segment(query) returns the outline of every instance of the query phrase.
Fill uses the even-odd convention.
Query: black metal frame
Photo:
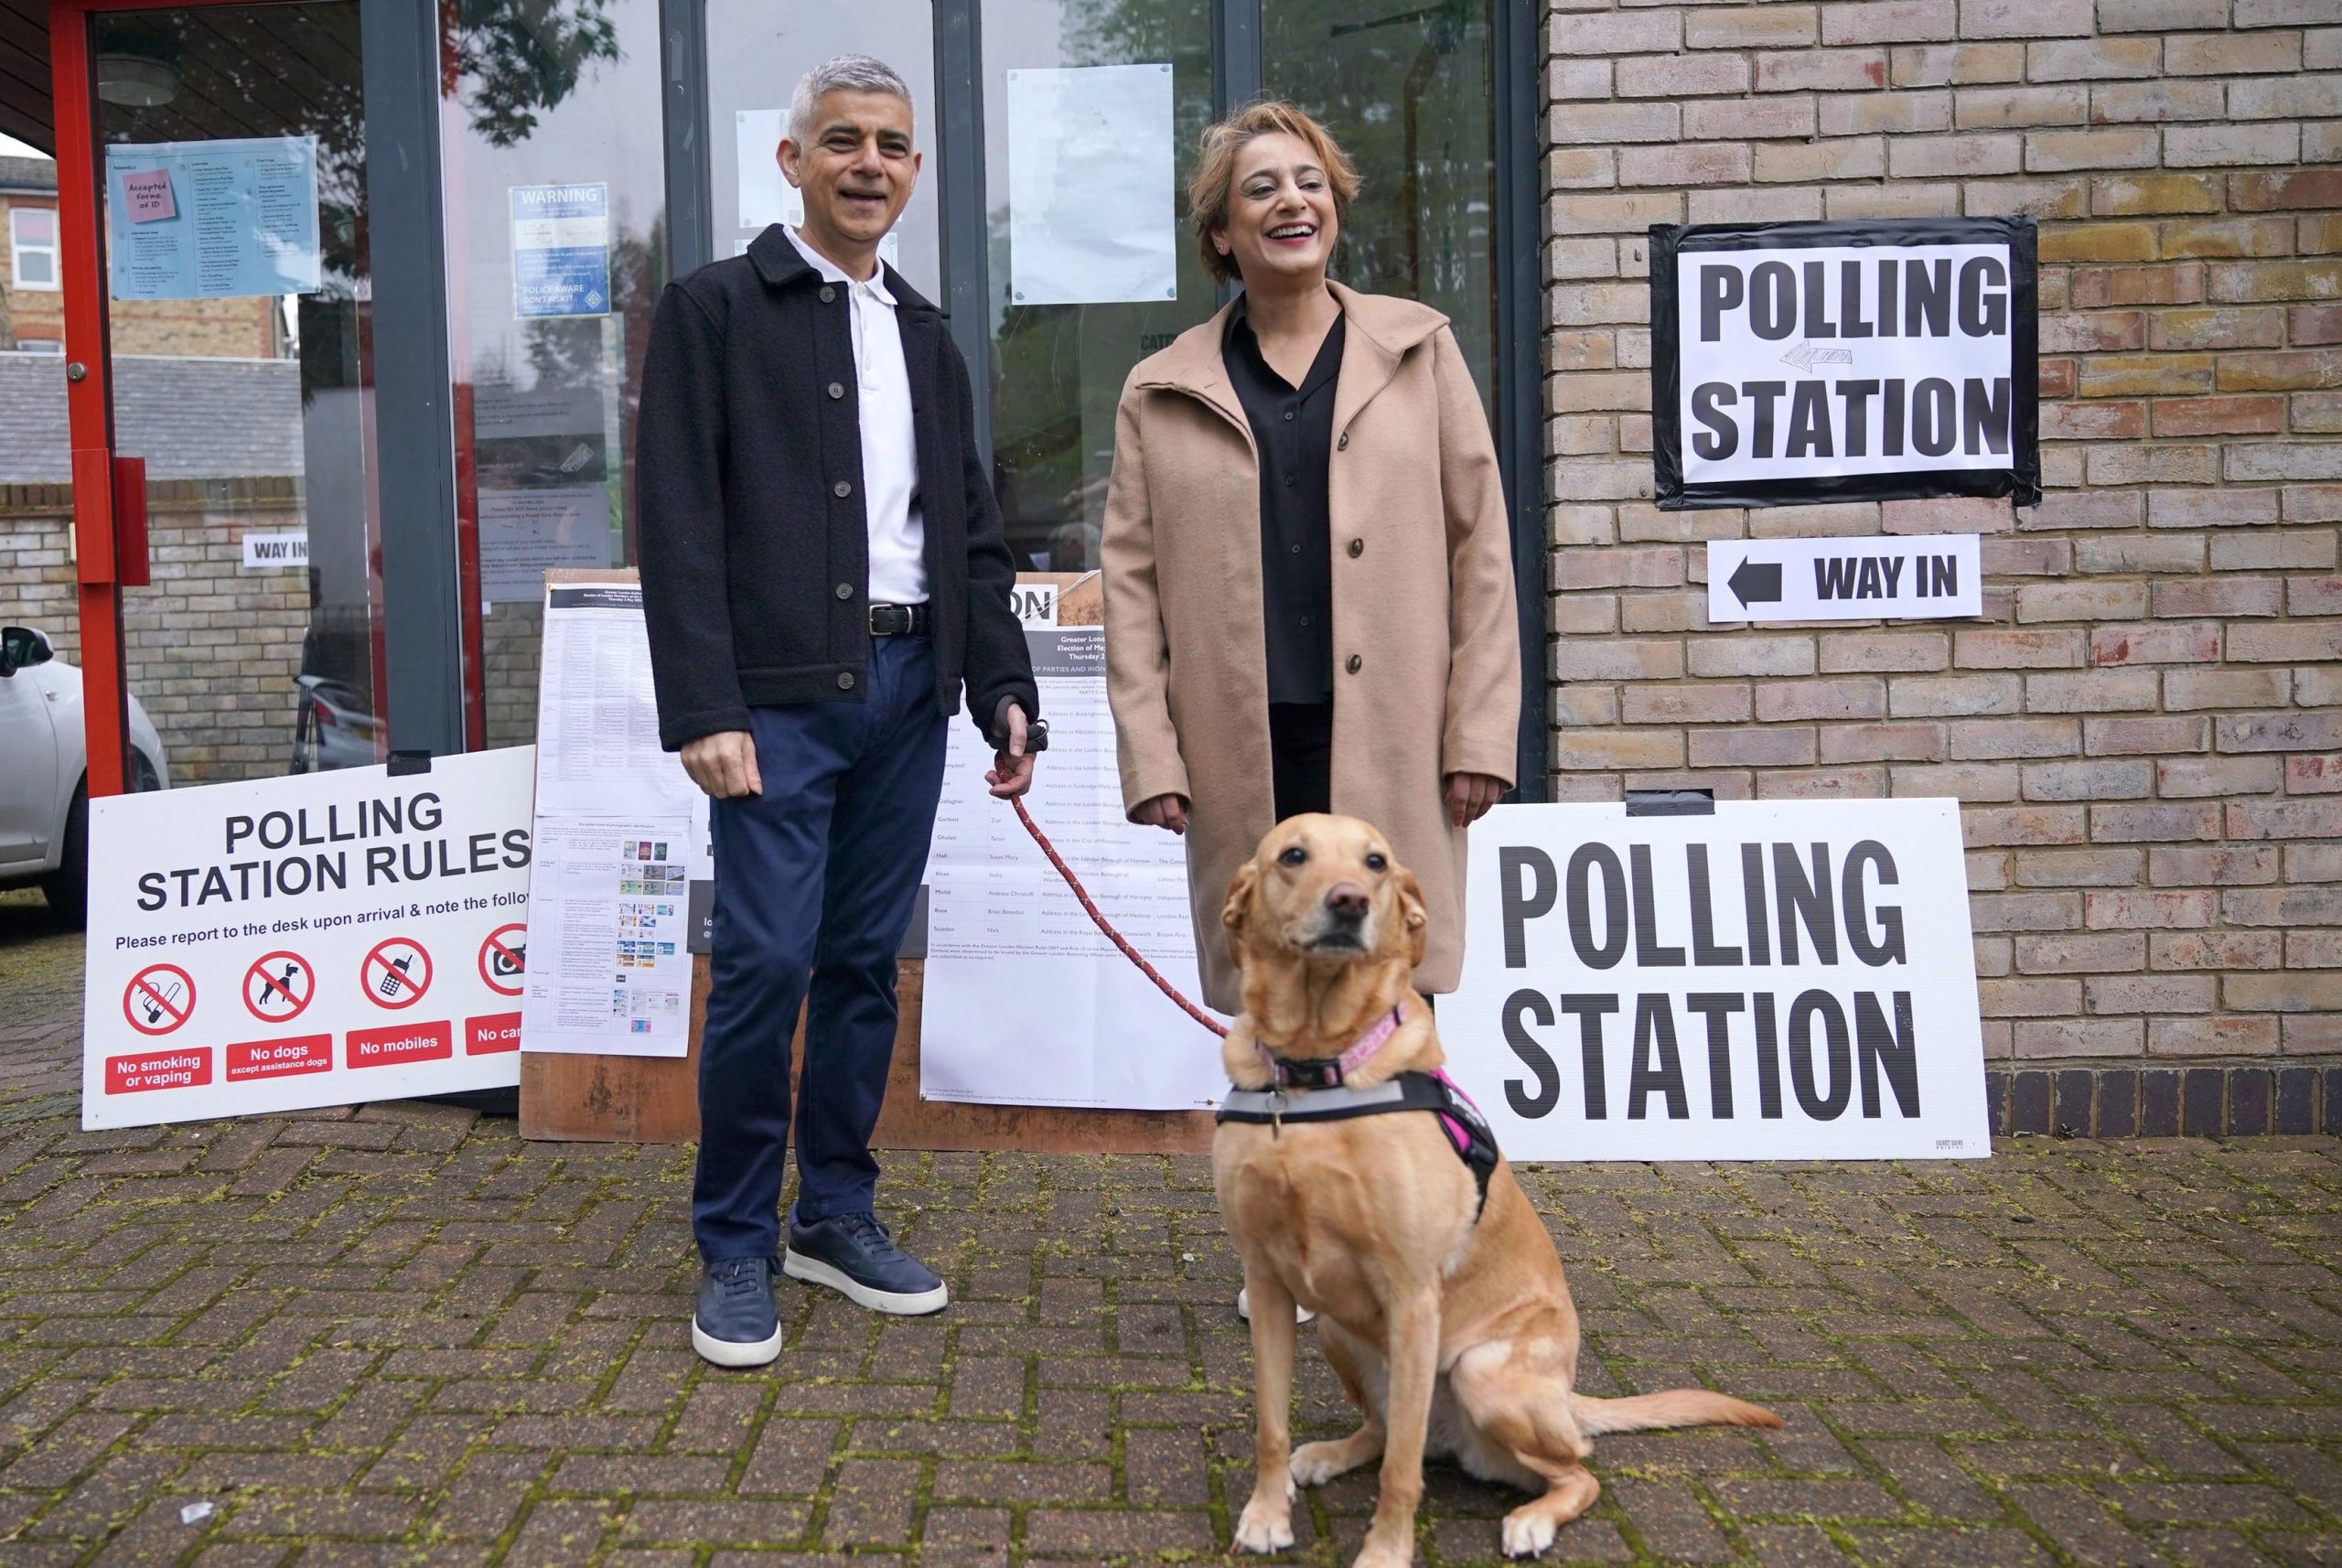
[[[681,277],[714,259],[712,199],[712,166],[705,128],[707,63],[704,0],[660,0],[660,14],[668,277]]]
[[[1512,529],[1522,662],[1522,703],[1514,800],[1548,798],[1549,704],[1546,678],[1546,501],[1542,352],[1542,51],[1537,0],[1492,0],[1496,185],[1497,439]],[[976,438],[988,463],[992,450],[988,296],[990,260],[983,154],[981,0],[933,0],[940,255],[948,323],[975,389]],[[712,177],[706,145],[705,0],[661,0],[666,122],[670,275],[680,276],[714,256]],[[1266,88],[1262,0],[1212,0],[1213,104],[1219,114],[1260,97]]]
[[[372,413],[377,446],[386,695],[391,746],[446,756],[465,751],[462,614],[440,144],[438,7],[432,4],[368,4],[360,8],[370,229],[378,241],[370,258],[374,323]]]
[[[1542,801],[1550,798],[1550,694],[1546,675],[1548,499],[1544,458],[1543,339],[1542,77],[1538,0],[1495,0],[1493,117],[1497,127],[1495,240],[1497,257],[1497,440],[1508,508],[1512,522],[1518,625],[1521,656],[1521,707],[1517,744],[1517,779],[1511,800]]]

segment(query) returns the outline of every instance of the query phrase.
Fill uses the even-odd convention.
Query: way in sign
[[[1982,615],[1979,536],[1969,534],[1882,538],[1714,540],[1708,549],[1709,618],[1714,622],[1857,619],[1950,618]]]

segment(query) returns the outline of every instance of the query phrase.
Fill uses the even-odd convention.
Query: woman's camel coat
[[[1416,984],[1432,993],[1454,989],[1462,960],[1466,833],[1450,827],[1442,799],[1445,775],[1473,771],[1514,782],[1520,675],[1509,537],[1496,453],[1470,375],[1445,317],[1426,306],[1330,285],[1348,322],[1337,387],[1328,486],[1333,578],[1332,809],[1375,823],[1421,881],[1431,927]],[[1229,881],[1273,823],[1256,454],[1246,418],[1221,362],[1226,308],[1133,368],[1122,396],[1102,549],[1109,684],[1126,810],[1166,793],[1192,802],[1187,847],[1193,917],[1208,1002],[1225,1013],[1239,1009],[1239,986],[1219,917]]]

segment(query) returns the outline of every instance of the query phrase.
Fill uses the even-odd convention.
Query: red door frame
[[[127,784],[129,708],[121,589],[149,582],[143,462],[114,456],[102,197],[98,167],[99,132],[90,46],[90,20],[100,14],[255,3],[252,0],[49,0],[48,32],[51,54],[62,299],[64,320],[77,604],[81,638],[87,789],[91,797],[124,793]]]
[[[48,22],[54,94],[61,281],[64,310],[78,611],[81,634],[88,787],[91,796],[120,794],[125,787],[127,711],[120,585],[114,545],[112,419],[102,220],[95,170],[98,131],[89,48],[89,18],[92,13],[120,8],[113,0],[50,0]]]

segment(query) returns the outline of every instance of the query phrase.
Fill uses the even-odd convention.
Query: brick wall
[[[289,766],[302,639],[310,619],[308,577],[301,571],[246,572],[241,567],[243,532],[298,531],[303,515],[295,480],[258,479],[237,481],[165,481],[148,487],[152,586],[124,591],[128,682],[162,738],[175,785],[279,775]],[[71,519],[69,486],[0,485],[0,622],[36,625],[49,635],[60,660],[81,663],[70,542]]]
[[[276,299],[259,296],[219,299],[110,302],[110,343],[113,353],[237,358],[276,358],[285,351]],[[13,348],[16,339],[63,341],[63,295],[60,291],[15,289],[7,210],[12,201],[54,209],[54,198],[0,196],[0,305],[10,328],[0,349]]]
[[[2342,2],[2312,0],[1861,0],[1856,3],[1653,5],[1555,0],[1548,24],[1553,787],[1559,799],[1616,800],[1628,787],[1703,785],[1725,798],[1955,795],[1963,800],[1988,1054],[2013,1063],[2270,1059],[2342,1053]],[[1646,226],[1660,222],[2016,213],[2041,220],[2044,505],[1961,500],[1661,513],[1651,503]],[[1704,540],[1719,536],[1982,532],[1986,614],[1977,622],[1721,629],[1704,619]]]

